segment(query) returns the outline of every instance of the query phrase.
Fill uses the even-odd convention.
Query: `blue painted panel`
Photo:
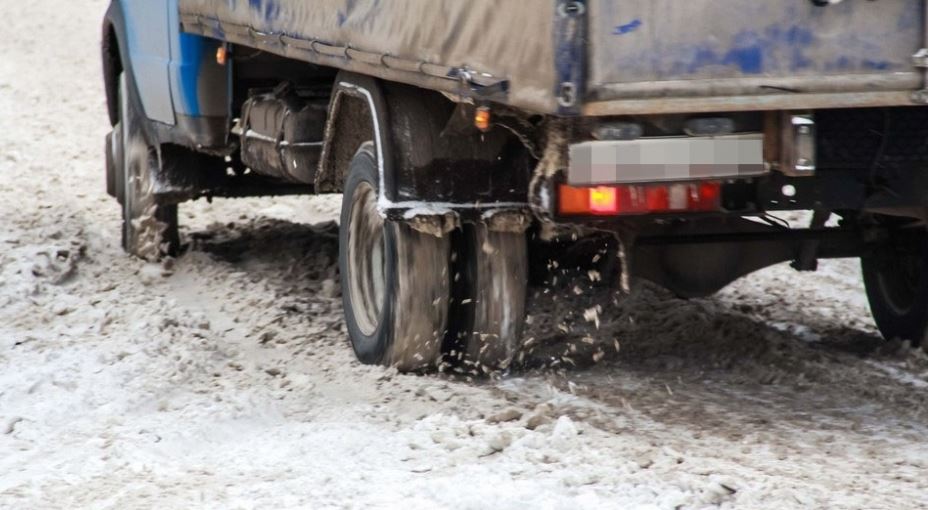
[[[825,7],[817,7],[807,0],[597,0],[591,4],[591,85],[656,81],[753,78],[825,77],[831,75],[880,74],[912,70],[911,55],[924,45],[924,0],[882,0],[878,2],[849,0]]]
[[[176,79],[179,86],[175,101],[176,111],[193,116],[198,116],[202,113],[197,91],[197,86],[201,64],[204,44],[204,38],[187,34],[181,34],[179,41],[180,47],[180,60],[173,62],[173,70],[176,74]]]
[[[216,40],[181,32],[178,13],[178,0],[169,0],[171,56],[170,70],[174,107],[177,113],[189,116],[226,116],[228,112],[228,101],[230,84],[231,66],[220,66],[215,61],[217,49],[223,44]]]

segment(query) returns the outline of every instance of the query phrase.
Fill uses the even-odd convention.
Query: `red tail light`
[[[650,186],[645,188],[646,204],[647,211],[662,211],[670,209],[670,188],[663,186]]]
[[[721,211],[721,183],[711,181],[703,182],[660,184],[645,184],[587,187],[574,187],[567,185],[560,185],[558,199],[558,213],[565,216],[591,215],[596,216],[615,216],[659,213]]]

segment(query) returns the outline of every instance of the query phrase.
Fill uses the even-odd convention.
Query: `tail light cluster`
[[[714,181],[702,181],[698,182],[651,184],[616,185],[592,187],[576,187],[560,184],[558,196],[558,213],[563,216],[613,216],[684,212],[708,212],[721,210],[721,183]]]

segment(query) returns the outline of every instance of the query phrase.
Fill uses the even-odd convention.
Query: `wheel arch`
[[[393,146],[389,131],[388,109],[381,84],[376,78],[343,71],[337,75],[330,100],[328,117],[319,169],[316,179],[316,189],[321,192],[336,192],[341,191],[352,160],[358,147],[369,141],[374,143],[382,194],[389,200],[394,196],[393,161]]]
[[[113,1],[105,13],[102,28],[101,51],[104,86],[107,103],[107,111],[111,127],[119,121],[118,105],[119,75],[126,72],[130,88],[134,86],[129,69],[129,60],[124,41],[126,40],[125,25],[121,8],[118,1]]]
[[[503,126],[495,126],[487,132],[479,132],[469,120],[473,107],[457,103],[437,92],[343,71],[338,74],[332,92],[320,166],[315,185],[320,192],[340,192],[355,148],[365,141],[373,141],[376,147],[381,183],[380,205],[383,212],[394,219],[407,218],[406,213],[424,203],[441,204],[443,209],[459,213],[473,213],[479,209],[522,210],[527,204],[528,183],[533,165],[529,152],[520,140]]]

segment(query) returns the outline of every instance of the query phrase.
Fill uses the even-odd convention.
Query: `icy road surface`
[[[169,271],[128,258],[120,251],[118,206],[105,195],[102,150],[107,127],[98,53],[103,1],[34,0],[4,19],[0,47],[0,509],[78,508],[392,508],[413,509],[744,508],[928,509],[928,360],[923,353],[880,340],[869,317],[855,261],[824,262],[821,273],[799,275],[784,267],[773,268],[732,286],[716,298],[684,302],[645,287],[626,297],[613,297],[578,278],[535,296],[524,361],[530,366],[555,364],[554,368],[524,369],[498,381],[469,381],[440,376],[401,376],[387,369],[360,366],[349,351],[342,323],[335,259],[337,198],[266,199],[182,205],[183,233],[191,248]]]

